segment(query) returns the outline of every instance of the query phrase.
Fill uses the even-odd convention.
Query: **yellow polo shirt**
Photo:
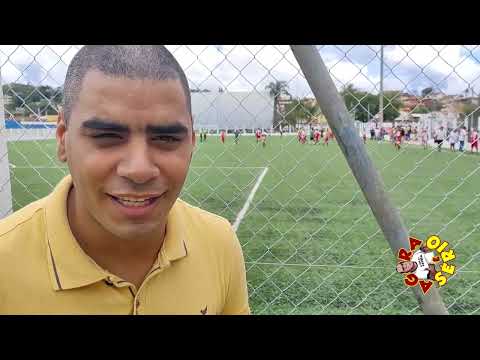
[[[131,284],[101,268],[79,246],[70,229],[66,210],[67,198],[72,182],[70,175],[61,181],[50,195],[29,205],[0,221],[0,314],[224,314],[250,314],[244,260],[240,244],[230,224],[226,219],[190,205],[179,199],[175,203],[168,216],[165,241],[151,270],[138,290]]]

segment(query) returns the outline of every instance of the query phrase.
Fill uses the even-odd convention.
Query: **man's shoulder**
[[[39,235],[38,226],[42,226],[43,222],[43,215],[45,199],[41,199],[33,202],[3,219],[0,220],[0,256],[2,251],[13,245],[19,246],[23,243],[22,239],[26,241],[34,237]]]
[[[176,205],[188,222],[188,226],[199,227],[203,229],[207,229],[224,231],[232,226],[227,219],[223,217],[196,206],[192,205],[181,199],[177,199]]]
[[[39,254],[43,254],[45,242],[40,239],[45,236],[44,225],[45,221],[44,216],[44,200],[40,199],[28,205],[5,218],[0,221],[0,281],[6,277],[14,276],[20,267],[24,269],[32,265]]]
[[[20,209],[16,211],[12,214],[0,220],[0,239],[6,238],[16,231],[24,227],[28,227],[31,223],[37,216],[43,212],[45,203],[45,198],[33,202]],[[1,247],[1,241],[0,244]]]
[[[187,237],[196,240],[192,241],[201,248],[205,249],[213,250],[218,256],[222,257],[228,253],[232,254],[238,252],[240,248],[240,243],[232,226],[228,220],[223,217],[192,205],[182,200],[178,199],[176,204],[177,210],[180,209],[187,233]]]

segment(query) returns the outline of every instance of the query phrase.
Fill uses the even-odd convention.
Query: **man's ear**
[[[58,159],[62,162],[66,162],[67,160],[66,147],[66,142],[67,126],[65,122],[64,112],[63,109],[61,109],[58,116],[57,123],[56,135],[57,145],[57,155]]]

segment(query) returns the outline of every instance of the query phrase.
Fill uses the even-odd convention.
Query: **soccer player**
[[[314,143],[315,145],[318,144],[318,143],[320,139],[320,131],[317,129],[315,129],[314,134]]]
[[[465,126],[463,126],[460,128],[459,135],[459,151],[463,152],[464,151],[465,141],[467,137],[467,134]]]
[[[225,132],[223,129],[220,134],[220,138],[223,145],[225,142],[225,135],[226,137]]]
[[[421,137],[422,144],[424,149],[427,149],[428,145],[428,137],[427,130],[424,128],[422,128]]]
[[[367,134],[365,130],[363,132],[362,130],[362,135],[364,144],[366,144],[367,140]]]
[[[394,145],[397,150],[399,150],[401,149],[402,137],[402,132],[400,128],[398,127],[397,129],[392,131],[392,134],[394,134]]]
[[[266,144],[267,134],[265,130],[263,130],[261,136],[262,147],[265,148]]]
[[[195,145],[189,83],[182,68],[166,47],[158,45],[86,45],[79,50],[69,64],[64,85],[64,107],[56,128],[57,154],[59,160],[68,164],[69,174],[62,179],[48,196],[33,202],[0,221],[0,314],[249,314],[249,309],[245,266],[240,243],[228,220],[189,204],[179,198],[188,173]]]
[[[440,153],[442,145],[446,137],[446,134],[444,129],[443,126],[439,126],[441,127],[436,131],[435,136],[435,142],[438,146],[438,150]]]
[[[240,132],[237,128],[235,131],[235,144],[238,144]]]
[[[455,146],[458,140],[458,133],[456,129],[452,131],[451,131],[449,135],[448,134],[448,138],[450,146],[450,150],[454,152],[455,152]]]
[[[479,135],[477,130],[475,129],[474,129],[471,136],[471,153],[473,153],[473,149],[475,148],[477,153],[478,153]]]
[[[307,139],[306,131],[303,129],[302,128],[300,135],[300,142],[303,144],[305,144]]]
[[[323,145],[329,146],[328,145],[330,138],[330,130],[328,127],[325,132],[324,138],[324,142]]]
[[[257,144],[260,140],[261,136],[261,131],[260,129],[256,129],[255,134]]]

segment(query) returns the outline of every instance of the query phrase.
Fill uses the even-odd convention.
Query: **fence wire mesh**
[[[338,147],[298,65],[288,46],[168,45],[169,49],[183,67],[190,84],[197,145],[189,175],[181,196],[187,202],[226,217],[234,227],[244,250],[251,307],[254,314],[420,314],[418,304],[395,269],[396,261]],[[317,46],[355,122],[359,133],[411,235],[421,239],[436,233],[456,251],[456,272],[439,291],[451,314],[478,314],[480,307],[480,221],[479,157],[471,143],[477,134],[480,111],[480,49],[476,46],[445,45],[439,46],[383,46],[383,58],[380,45]],[[0,67],[4,121],[0,110],[0,218],[48,194],[69,170],[56,159],[55,120],[63,99],[62,88],[68,64],[81,46],[0,46]],[[400,126],[406,134],[398,146],[393,145]],[[299,141],[300,129],[305,129],[306,141]],[[255,137],[257,132],[265,133],[265,139]],[[460,139],[464,139],[463,151],[459,151]],[[220,140],[223,130],[226,134],[224,143]],[[318,141],[312,136],[318,131]]]

